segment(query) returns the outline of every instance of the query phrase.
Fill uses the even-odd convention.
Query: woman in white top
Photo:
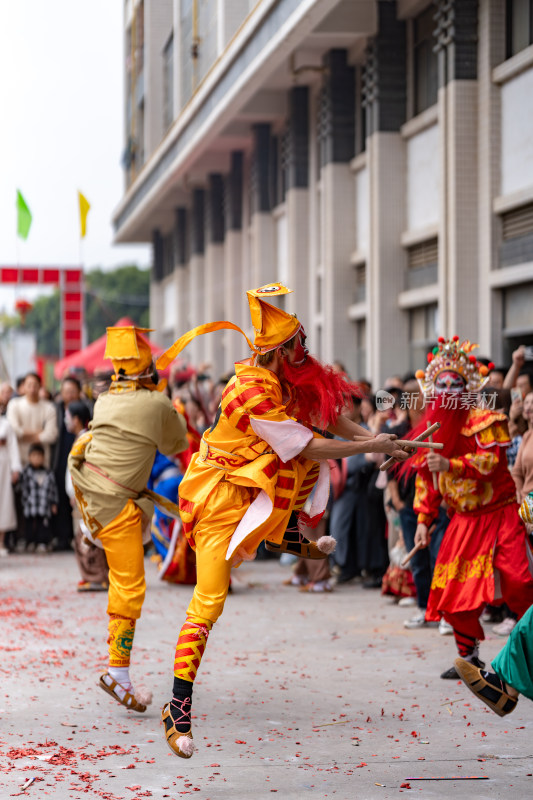
[[[0,418],[0,557],[6,556],[8,552],[4,545],[5,532],[17,528],[17,521],[13,490],[13,484],[17,482],[22,468],[21,465],[18,445],[16,435],[4,414]]]

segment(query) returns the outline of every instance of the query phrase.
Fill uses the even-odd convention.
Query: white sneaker
[[[413,597],[403,597],[399,600],[398,605],[400,607],[406,607],[415,606],[416,604],[416,599]]]
[[[516,625],[516,621],[513,617],[508,617],[500,623],[492,628],[492,631],[497,635],[503,637],[509,636],[512,631]]]
[[[443,617],[440,619],[438,631],[440,635],[453,635],[453,628]]]
[[[426,609],[419,609],[418,613],[409,620],[405,620],[403,624],[405,629],[415,629],[423,627],[426,625],[425,617]]]

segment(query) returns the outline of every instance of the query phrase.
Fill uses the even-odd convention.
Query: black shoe
[[[454,661],[462,680],[474,694],[500,716],[504,716],[512,712],[516,706],[517,702],[517,698],[509,694],[507,685],[499,677],[496,673],[482,671],[471,663],[459,658]]]
[[[453,666],[447,670],[440,675],[441,679],[458,680],[462,678],[457,671],[455,666]],[[481,661],[479,658],[474,656],[470,659],[468,663],[470,663],[475,667],[482,669],[485,667],[485,662]]]
[[[368,589],[381,588],[382,584],[382,577],[375,577],[368,580],[364,581],[362,585],[364,589]]]
[[[336,578],[336,582],[339,584],[342,583],[346,583],[358,577],[360,577],[360,573],[356,572],[348,573],[341,572]]]

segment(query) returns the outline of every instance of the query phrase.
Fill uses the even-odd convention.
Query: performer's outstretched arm
[[[337,422],[333,425],[328,427],[328,432],[348,440],[365,440],[372,439],[375,437],[371,432],[360,425],[350,420],[345,415],[339,415]]]
[[[299,454],[312,460],[335,458],[341,458],[362,453],[382,453],[393,457],[399,461],[405,460],[410,455],[395,444],[394,437],[388,434],[379,434],[378,436],[352,441],[341,441],[329,439],[313,438]]]

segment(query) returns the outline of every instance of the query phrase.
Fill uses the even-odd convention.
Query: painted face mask
[[[292,366],[298,367],[305,363],[309,352],[307,347],[305,343],[307,338],[305,332],[302,328],[298,336],[298,339],[294,351],[294,358],[292,361]]]
[[[456,372],[449,370],[440,373],[435,380],[435,392],[439,395],[446,393],[447,394],[459,394],[465,391],[465,380]]]

